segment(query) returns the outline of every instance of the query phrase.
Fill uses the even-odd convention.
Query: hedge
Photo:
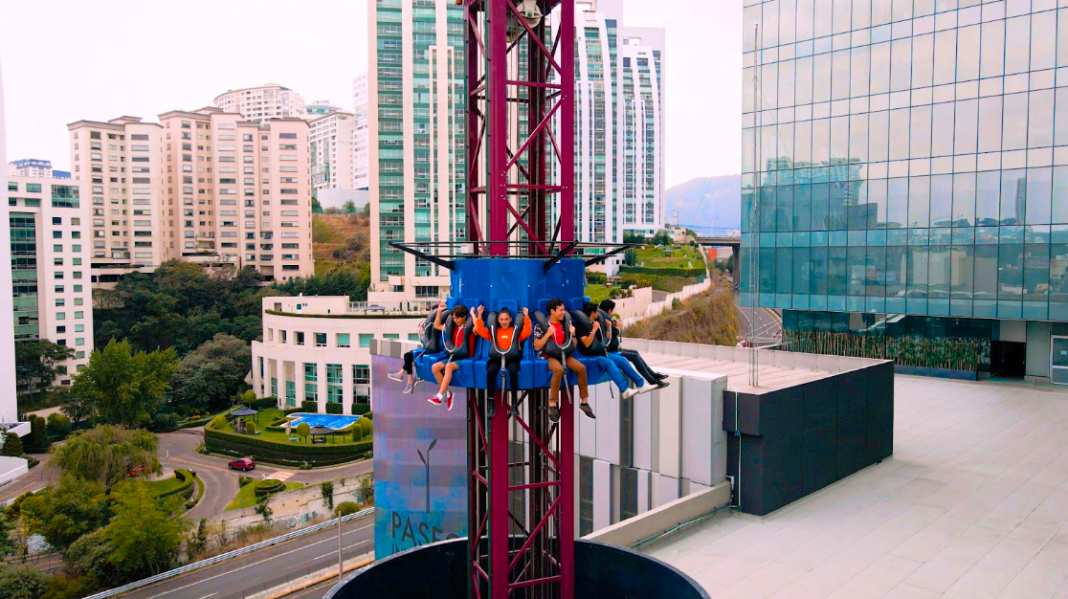
[[[371,408],[370,404],[363,404],[354,403],[352,406],[352,415],[368,415]]]
[[[214,416],[207,416],[209,417],[186,421],[177,425],[177,429],[193,428],[196,427],[203,426],[211,422],[211,421]]]
[[[301,403],[301,409],[305,412],[314,413],[318,413],[318,407],[317,401],[303,400]]]
[[[326,405],[326,414],[343,414],[343,405],[339,403],[332,403],[328,402]]]
[[[192,509],[202,499],[205,489],[203,481],[193,473],[193,477],[194,481],[198,488],[197,492],[194,498],[188,500],[185,505],[186,510]]]
[[[268,408],[275,408],[277,405],[277,398],[272,396],[273,397],[268,397],[257,399],[250,404],[250,407],[253,409],[260,410]]]
[[[298,466],[305,462],[313,466],[325,466],[343,463],[370,456],[372,449],[371,441],[335,445],[283,444],[265,439],[240,435],[228,432],[205,429],[205,442],[208,449],[213,452],[241,457],[250,455],[259,460],[276,464]]]
[[[161,500],[176,495],[180,495],[187,500],[192,493],[193,488],[195,484],[194,475],[189,470],[183,469],[176,469],[174,477],[181,481],[181,485],[170,490],[164,492],[157,495],[157,499]]]
[[[670,267],[659,268],[653,267],[644,267],[621,265],[619,268],[619,275],[627,274],[661,276],[695,277],[706,275],[705,268],[692,268]]]
[[[283,481],[271,479],[262,480],[255,483],[254,493],[257,498],[261,499],[266,497],[271,494],[277,493],[285,490],[285,484]]]

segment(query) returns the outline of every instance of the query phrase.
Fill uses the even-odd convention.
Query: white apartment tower
[[[154,123],[145,123],[138,117],[124,116],[105,122],[83,120],[68,124],[71,147],[72,179],[80,183],[81,200],[90,206],[92,221],[91,251],[94,283],[113,283],[132,269],[151,271],[165,259],[162,237],[164,204],[162,199],[163,155],[161,151],[161,125]]]
[[[369,51],[376,58],[368,75],[369,119],[369,181],[372,224],[372,301],[394,302],[436,298],[448,290],[449,271],[389,246],[392,241],[447,241],[465,238],[464,182],[465,146],[465,96],[463,40],[463,7],[451,1],[401,0],[380,0],[369,3]]]
[[[300,118],[274,118],[262,124],[216,108],[205,108],[195,111],[172,111],[160,115],[166,173],[163,182],[166,211],[164,234],[166,257],[213,265],[253,266],[268,280],[283,280],[314,275],[311,233],[311,199],[308,122]]]
[[[263,123],[271,118],[300,117],[305,116],[305,103],[302,97],[296,92],[288,88],[275,84],[268,83],[262,86],[228,91],[216,97],[214,101],[215,106],[227,112],[241,114],[245,119]]]
[[[316,117],[309,117],[311,170],[313,195],[323,201],[321,194],[322,190],[339,189],[353,189],[355,174],[353,166],[354,155],[353,146],[356,128],[356,121],[353,113],[336,110]]]
[[[0,387],[0,422],[12,422],[16,420],[18,411],[17,404],[15,357],[14,342],[14,319],[0,317],[0,381],[4,381]],[[13,314],[13,296],[8,290],[12,289],[12,265],[10,249],[10,234],[8,228],[0,226],[0,314]],[[6,134],[2,69],[0,65],[0,164],[6,164]],[[0,202],[0,222],[9,222],[9,211],[7,202]],[[6,169],[0,169],[0,188],[7,188],[7,176]]]
[[[352,147],[353,151],[354,189],[367,189],[369,185],[369,117],[368,73],[364,73],[354,78],[353,91],[353,97],[355,124]]]
[[[623,27],[623,0],[578,0],[579,17],[576,24],[576,231],[581,242],[622,242],[625,230],[651,235],[663,226],[663,132],[664,110],[663,61],[665,45],[664,29]],[[606,265],[611,271],[619,264],[618,260]]]
[[[13,160],[9,165],[8,171],[10,176],[52,178],[53,176],[53,169],[50,160],[31,159]]]
[[[12,287],[14,334],[16,342],[46,339],[75,351],[72,359],[58,365],[60,374],[55,383],[67,387],[75,373],[83,369],[93,348],[93,321],[90,277],[91,251],[90,206],[82,201],[78,184],[73,181],[39,177],[14,177],[7,179],[7,205],[10,240]]]

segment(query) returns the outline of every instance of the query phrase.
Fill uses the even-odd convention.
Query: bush
[[[364,437],[370,437],[373,432],[373,421],[369,418],[360,418],[356,423],[361,429]]]
[[[301,402],[301,408],[304,412],[317,413],[318,411],[317,402],[315,401],[305,400]]]
[[[349,501],[338,503],[334,511],[335,517],[343,517],[360,511],[360,507],[357,503]]]
[[[177,430],[178,416],[174,413],[158,413],[153,416],[153,423],[152,427],[155,432],[170,432]]]
[[[174,477],[182,483],[177,487],[163,492],[157,495],[157,499],[163,499],[174,496],[180,496],[187,500],[192,494],[195,483],[193,473],[185,469],[179,469],[175,471]]]
[[[682,306],[682,300],[679,298],[674,298],[672,302],[672,309],[675,310],[679,310]]]
[[[247,421],[245,424],[245,428],[246,434],[252,435],[256,434],[257,430],[256,423],[253,421]]]
[[[587,284],[604,284],[607,282],[607,278],[605,274],[600,272],[592,271],[587,271],[586,276]]]
[[[226,426],[227,422],[226,416],[222,414],[215,416],[205,428],[213,430],[224,430]]]
[[[256,481],[252,477],[244,476],[239,476],[238,483],[239,481],[239,488],[247,485]]]
[[[247,405],[251,407],[256,400],[255,393],[251,390],[246,390],[242,395],[242,402]]]
[[[250,407],[253,409],[260,410],[269,408],[273,408],[277,407],[277,398],[273,396],[268,397],[257,399],[250,404]]]
[[[72,429],[72,424],[70,418],[61,413],[54,413],[49,415],[46,421],[46,425],[48,434],[54,436],[64,437],[70,433]]]
[[[42,453],[47,452],[49,444],[47,432],[47,425],[45,419],[39,416],[30,416],[29,421],[31,424],[31,432],[27,439],[28,443],[25,445],[24,450],[33,453]]]
[[[619,271],[620,276],[627,275],[642,275],[665,276],[672,276],[694,278],[707,274],[703,268],[661,267],[663,268],[629,266],[625,264],[620,266]]]
[[[5,456],[12,457],[20,457],[24,454],[22,442],[19,436],[13,432],[6,432],[4,438],[4,442],[2,450],[0,453]]]
[[[205,433],[205,439],[208,449],[213,452],[239,457],[252,456],[259,460],[276,464],[298,466],[306,462],[313,466],[322,466],[333,465],[360,459],[371,454],[372,450],[371,441],[333,445],[327,444],[321,445],[280,443],[259,437],[252,437],[229,432],[207,429]]]
[[[188,510],[193,508],[203,497],[205,489],[203,481],[193,473],[194,482],[197,486],[197,491],[195,497],[188,500],[185,504],[185,509]]]
[[[343,414],[343,405],[339,403],[326,403],[326,414]]]
[[[272,479],[268,479],[255,482],[254,494],[259,499],[265,498],[272,494],[280,492],[285,490],[285,483],[281,481]]]
[[[369,414],[371,408],[370,404],[366,404],[354,403],[352,406],[352,415],[365,415]]]

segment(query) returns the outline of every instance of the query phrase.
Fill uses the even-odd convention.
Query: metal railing
[[[134,582],[89,596],[85,599],[106,599],[114,597],[206,567],[210,566],[269,547],[304,535],[327,529],[338,524],[337,518],[254,544],[203,560],[177,568]],[[372,507],[340,518],[342,523],[375,513]]]

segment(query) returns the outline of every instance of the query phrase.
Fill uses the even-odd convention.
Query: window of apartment
[[[337,346],[340,348],[350,348],[350,334],[346,333],[337,333]]]
[[[369,348],[372,340],[375,336],[372,334],[359,334],[358,340],[360,348]]]
[[[287,343],[287,331],[285,330],[280,330],[280,342],[283,344]]]
[[[55,293],[64,293],[65,289],[63,285],[57,285],[54,287]]]
[[[41,192],[41,184],[37,183],[26,183],[26,191],[29,192],[37,192],[37,193]]]
[[[16,182],[8,182],[8,191],[18,191],[18,183]]]
[[[416,342],[420,342],[420,337],[418,333],[409,333],[408,336],[408,341]]]
[[[327,337],[326,333],[318,333],[318,332],[314,334],[315,336],[315,341],[316,347],[326,347],[327,343]]]
[[[297,331],[295,334],[295,341],[296,345],[301,346],[305,345],[305,336],[304,332]]]
[[[395,340],[399,340],[399,334],[385,334],[382,336],[386,339]]]
[[[370,368],[366,365],[353,365],[353,378],[354,384],[370,384]]]

